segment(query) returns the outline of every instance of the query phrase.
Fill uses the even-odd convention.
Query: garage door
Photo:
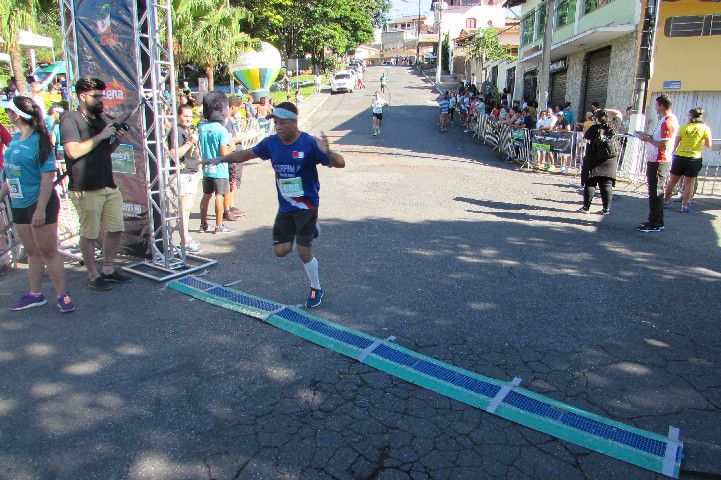
[[[567,76],[567,71],[554,73],[551,77],[551,89],[549,102],[554,107],[559,106],[563,107],[565,103]]]
[[[598,102],[601,107],[605,107],[607,94],[611,49],[608,48],[590,53],[587,58],[585,76],[585,86],[583,112],[591,111],[591,103]]]

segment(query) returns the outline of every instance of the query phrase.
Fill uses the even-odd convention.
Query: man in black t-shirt
[[[89,278],[88,287],[97,290],[109,290],[111,283],[129,283],[132,279],[116,271],[113,264],[120,246],[121,236],[124,229],[122,208],[123,202],[122,196],[113,179],[111,155],[120,144],[125,132],[102,118],[104,82],[95,78],[81,77],[76,84],[75,88],[79,103],[79,109],[63,115],[60,126],[69,177],[70,198],[78,214],[80,223],[80,247]],[[95,260],[96,242],[102,230],[106,233],[103,237],[103,268],[99,272]]]
[[[191,105],[185,104],[178,107],[178,114],[177,137],[178,145],[177,149],[172,148],[173,135],[171,131],[170,140],[171,152],[177,153],[180,163],[180,171],[181,205],[183,216],[183,239],[187,253],[201,253],[200,245],[190,237],[188,224],[190,211],[193,209],[199,183],[202,177],[202,173],[199,166],[200,162],[200,151],[197,134],[192,123],[193,117],[193,111]]]

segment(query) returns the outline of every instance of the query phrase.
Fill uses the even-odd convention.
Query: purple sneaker
[[[19,301],[14,304],[10,306],[10,310],[15,311],[19,311],[36,307],[48,304],[43,294],[37,294],[27,293],[21,296]]]
[[[76,307],[72,301],[69,295],[65,294],[57,297],[57,304],[59,309],[61,313],[68,313],[74,311]]]

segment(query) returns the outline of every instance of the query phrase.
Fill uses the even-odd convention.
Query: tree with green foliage
[[[342,55],[373,38],[373,28],[382,24],[390,4],[388,0],[269,0],[262,2],[255,0],[231,0],[233,4],[239,5],[249,10],[252,14],[246,23],[241,23],[241,29],[255,37],[262,38],[278,46],[286,58],[290,58],[310,54],[314,65],[318,66],[324,63],[326,48],[336,54]]]
[[[38,23],[37,18],[38,7],[37,0],[0,0],[0,36],[4,41],[3,47],[9,53],[12,65],[15,75],[18,92],[24,94],[28,93],[28,86],[25,79],[23,64],[22,50],[18,42],[19,30],[23,29],[32,31],[36,29]]]
[[[477,30],[471,38],[464,45],[468,59],[474,59],[480,61],[481,71],[483,70],[483,65],[487,62],[492,62],[497,60],[512,59],[513,57],[510,53],[509,47],[501,43],[499,37],[499,32],[493,28],[484,28],[486,29]]]
[[[226,7],[226,0],[173,0],[174,16],[173,20],[174,52],[178,62],[188,62],[204,69],[208,78],[209,90],[214,90],[214,77],[216,68],[221,65],[226,65],[234,61],[243,53],[251,49],[259,48],[260,42],[240,30],[239,26],[248,20],[250,13],[243,7]]]

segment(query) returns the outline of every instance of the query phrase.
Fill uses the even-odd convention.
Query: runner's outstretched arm
[[[328,156],[330,160],[329,167],[334,168],[345,168],[345,161],[343,156],[336,152],[332,151],[329,147],[329,143],[327,138],[325,134],[322,134],[320,139],[316,137],[316,141],[318,146],[320,150]]]
[[[212,159],[206,159],[201,162],[202,165],[217,165],[224,162],[229,163],[242,163],[258,157],[251,149],[246,149],[241,151],[236,151],[226,155]]]

